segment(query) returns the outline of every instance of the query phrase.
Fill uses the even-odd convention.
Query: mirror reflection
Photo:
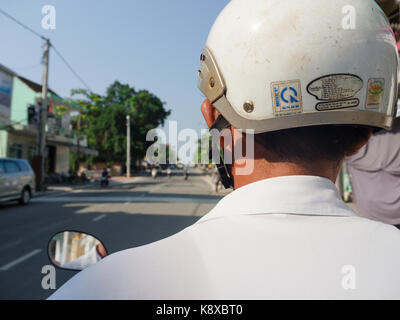
[[[107,256],[107,252],[103,244],[96,238],[88,234],[72,231],[66,231],[56,234],[50,241],[48,250],[49,258],[54,265],[61,268],[71,270],[82,270],[91,265],[94,264]]]

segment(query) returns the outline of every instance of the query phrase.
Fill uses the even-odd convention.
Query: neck
[[[342,161],[340,163],[322,162],[317,165],[302,165],[294,163],[284,162],[269,162],[264,158],[259,159],[254,159],[254,170],[249,174],[244,175],[234,174],[241,169],[235,162],[232,172],[234,177],[234,187],[237,189],[254,182],[266,179],[285,176],[300,175],[317,176],[326,178],[335,183],[341,167]]]

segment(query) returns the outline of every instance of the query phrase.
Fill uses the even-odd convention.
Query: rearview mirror
[[[48,247],[48,255],[50,260],[55,266],[63,269],[79,271],[84,269],[89,266],[94,264],[107,256],[107,251],[103,244],[95,237],[85,233],[73,231],[65,231],[56,234],[50,239]]]

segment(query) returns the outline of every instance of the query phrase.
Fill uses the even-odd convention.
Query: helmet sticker
[[[298,114],[303,112],[303,105],[301,89],[301,84],[300,80],[294,80],[290,81],[276,82],[271,83],[271,89],[273,106],[274,116],[284,116],[289,115]]]
[[[336,101],[324,102],[316,104],[316,109],[319,111],[324,111],[340,109],[357,107],[360,103],[359,99],[355,98],[353,99],[344,100]]]
[[[368,82],[367,90],[366,109],[381,109],[383,101],[384,92],[385,84],[385,79],[383,78],[371,78]]]
[[[332,101],[343,100],[347,99],[352,98],[363,88],[363,80],[359,77],[355,75],[349,74],[333,74],[324,76],[312,81],[307,87],[308,93],[314,96],[319,100],[324,101]]]

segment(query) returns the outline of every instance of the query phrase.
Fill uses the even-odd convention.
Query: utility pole
[[[76,133],[77,141],[77,156],[75,172],[76,176],[78,176],[80,165],[80,142],[81,136],[80,132],[81,128],[81,114],[79,111],[79,115],[77,123],[77,129]]]
[[[127,176],[128,178],[131,177],[131,170],[130,172],[131,166],[131,136],[130,119],[130,115],[128,115],[126,116],[127,122],[127,158],[126,162],[127,170]]]
[[[40,161],[39,174],[39,183],[38,190],[44,191],[45,187],[44,183],[45,161],[46,139],[46,128],[48,108],[47,104],[48,84],[49,58],[50,44],[50,40],[46,38],[45,49],[43,55],[44,68],[42,90],[42,100],[40,108],[40,114],[38,136],[38,153]]]

